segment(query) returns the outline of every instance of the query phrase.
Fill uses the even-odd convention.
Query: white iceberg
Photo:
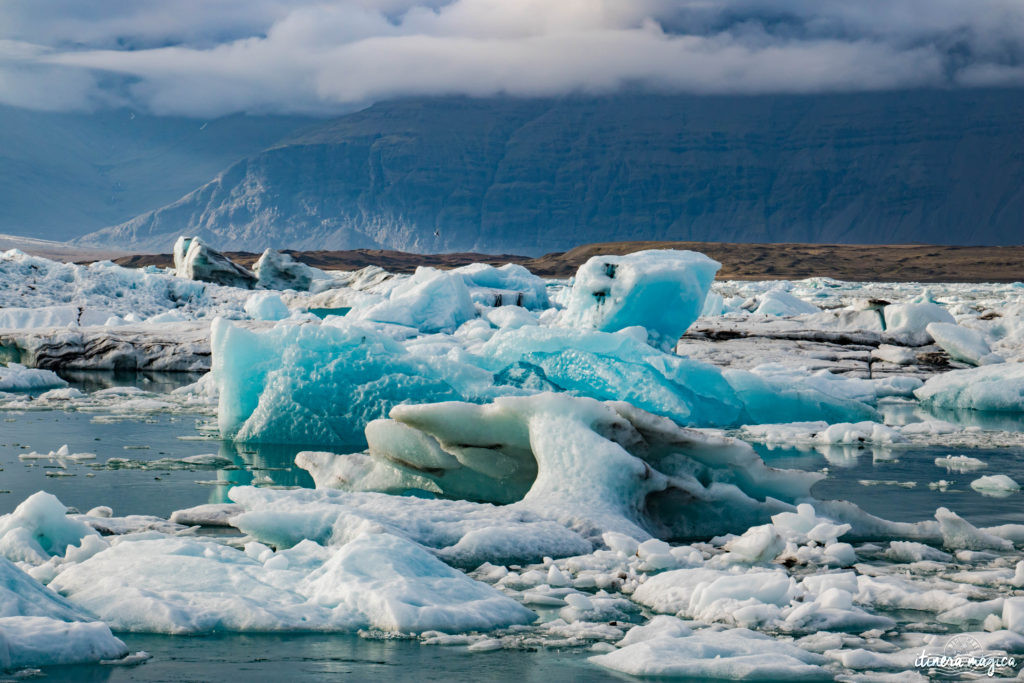
[[[1003,362],[1003,358],[992,352],[990,347],[984,336],[976,330],[958,325],[948,323],[934,322],[927,325],[926,330],[932,337],[937,345],[947,352],[952,359],[976,366],[993,364]]]
[[[1003,363],[964,370],[955,370],[931,377],[922,387],[913,392],[920,401],[942,408],[1003,412],[1024,412],[1024,363]]]
[[[776,287],[766,292],[760,297],[758,305],[754,311],[755,315],[790,317],[800,315],[819,313],[820,309],[812,304],[794,296],[781,287]]]
[[[667,250],[651,250],[620,256],[611,255],[595,256],[582,265],[577,272],[564,315],[565,324],[611,332],[634,326],[646,328],[655,343],[671,347],[702,312],[706,295],[721,264],[698,252]]]
[[[383,489],[395,492],[417,488],[449,497],[509,503],[561,523],[592,539],[610,530],[637,538],[709,536],[757,523],[788,507],[784,502],[809,496],[809,487],[820,478],[819,474],[769,469],[746,443],[687,429],[627,404],[541,393],[531,397],[500,397],[490,404],[447,403],[393,407],[390,420],[375,421],[367,427],[368,453],[300,458],[299,464],[310,469],[318,485],[332,485],[351,490]]]
[[[257,556],[210,541],[180,538],[124,540],[82,562],[66,567],[49,585],[118,630],[180,634],[219,631],[354,631],[365,627],[404,633],[431,630],[458,632],[492,629],[534,621],[535,615],[508,597],[448,566],[416,544],[388,534],[360,535],[340,547],[328,549],[306,540],[292,549],[275,553],[265,547],[253,549]]]
[[[0,391],[28,391],[67,386],[67,382],[50,370],[28,368],[18,363],[9,362],[5,365],[0,365]]]
[[[289,317],[290,312],[280,295],[275,292],[264,291],[254,293],[247,298],[244,305],[245,312],[255,320],[276,321]]]
[[[476,311],[468,288],[463,277],[457,273],[441,271],[433,268],[419,267],[411,277],[403,280],[392,288],[386,300],[366,305],[358,305],[347,315],[354,319],[396,324],[414,328],[424,333],[439,332],[454,332],[460,325],[476,316]]]
[[[548,308],[550,304],[545,280],[533,274],[523,266],[516,264],[508,264],[498,267],[480,263],[476,263],[453,269],[451,273],[461,275],[470,289],[473,300],[488,306],[499,306],[512,305],[534,310]]]
[[[983,494],[1000,497],[1009,495],[1020,490],[1020,485],[1007,475],[990,475],[981,477],[971,482],[971,488]]]
[[[820,665],[827,661],[822,656],[747,629],[732,629],[725,631],[702,630],[690,635],[660,635],[629,644],[609,653],[591,657],[589,661],[602,667],[639,677],[684,677],[689,679],[767,681],[833,681],[833,675]]]
[[[945,308],[938,304],[930,302],[910,302],[912,303],[891,304],[884,307],[883,311],[886,333],[891,337],[895,337],[904,342],[918,346],[929,343],[933,340],[927,329],[928,324],[936,322],[941,323],[955,324],[955,319]]]
[[[86,612],[30,577],[6,559],[0,558],[0,671],[30,667],[87,663],[120,658],[128,654],[125,644],[114,636],[106,624],[94,621]]]

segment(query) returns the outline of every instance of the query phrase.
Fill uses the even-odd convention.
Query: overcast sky
[[[157,113],[207,117],[236,112],[332,113],[389,97],[424,94],[527,95],[612,92],[624,86],[674,92],[717,93],[803,92],[928,87],[1024,86],[1024,0],[392,0],[9,0],[0,4],[0,103],[53,110],[127,106]]]

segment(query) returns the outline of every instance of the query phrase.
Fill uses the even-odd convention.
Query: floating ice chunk
[[[25,551],[30,555],[42,552],[46,558],[52,555],[64,555],[69,545],[79,545],[84,537],[97,535],[95,531],[87,525],[67,516],[67,509],[54,495],[40,491],[34,494],[18,505],[12,513],[0,517],[0,541],[4,546],[5,554],[15,550],[7,543],[17,537],[22,540],[16,547],[24,547],[30,539],[33,543]],[[24,560],[29,558],[22,556],[16,556],[11,559]],[[7,539],[10,534],[16,535]]]
[[[495,628],[532,622],[536,617],[532,612],[487,586],[446,565],[421,547],[406,540],[386,534],[372,536],[364,535],[345,545],[320,568],[311,573],[297,589],[318,604],[331,606],[334,611],[345,610],[363,615],[371,627],[398,632],[417,632],[431,630],[454,633],[475,630],[490,630]]]
[[[738,537],[728,542],[724,547],[726,554],[724,558],[731,562],[737,562],[751,564],[769,562],[785,548],[785,541],[771,524],[752,527]]]
[[[899,427],[900,431],[905,435],[933,435],[952,434],[961,430],[959,427],[952,423],[940,420],[930,419],[926,419],[919,422],[915,422]]]
[[[673,638],[689,636],[693,633],[693,629],[685,622],[675,617],[667,615],[656,615],[644,624],[632,627],[626,634],[624,638],[617,643],[620,648],[657,638]]]
[[[205,504],[176,511],[171,514],[169,521],[173,523],[188,526],[198,525],[203,526],[230,526],[230,520],[235,516],[244,512],[244,507],[231,503],[221,503],[219,504]]]
[[[914,393],[919,400],[942,408],[1008,412],[1024,412],[1024,363],[1004,363],[963,370],[953,370],[931,378]]]
[[[917,360],[917,353],[916,349],[907,347],[882,344],[871,352],[872,359],[878,360],[898,365],[909,365],[914,364]]]
[[[999,598],[991,600],[978,602],[972,602],[957,608],[938,614],[935,619],[941,623],[962,625],[974,622],[983,622],[991,616],[1000,614],[1004,606],[1004,598]]]
[[[290,311],[277,292],[259,291],[249,296],[245,302],[244,309],[249,316],[256,320],[273,321],[281,320],[290,316]]]
[[[331,545],[343,544],[364,532],[385,532],[405,537],[433,550],[448,563],[467,568],[475,567],[488,560],[505,564],[538,561],[545,556],[562,557],[586,554],[594,550],[591,543],[562,525],[515,506],[496,506],[465,501],[432,500],[409,496],[392,496],[374,493],[349,493],[333,490],[276,491],[235,486],[228,495],[244,506],[247,511],[231,519],[231,524],[256,538],[280,547],[291,546],[307,538]]]
[[[950,358],[975,366],[986,365],[1003,362],[1002,357],[992,353],[991,349],[984,336],[978,331],[955,324],[934,322],[927,325],[926,330],[940,347],[949,354]]]
[[[1024,597],[1012,597],[1005,600],[1003,604],[1002,613],[1002,623],[1004,628],[1015,633],[1024,635]]]
[[[954,456],[949,454],[943,457],[935,458],[934,462],[936,466],[942,467],[951,472],[956,472],[963,473],[984,468],[987,466],[984,462],[976,458],[964,455],[960,455]]]
[[[186,316],[179,312],[174,310],[169,310],[152,316],[145,320],[147,324],[181,323],[189,320]]]
[[[274,572],[237,550],[215,543],[184,538],[162,538],[119,543],[84,562],[64,569],[49,585],[118,630],[165,633],[199,633],[217,630],[247,631],[304,630],[347,630],[357,626],[359,618],[351,613],[332,615],[330,609],[311,603],[293,589],[305,577],[304,573],[286,570]]]
[[[609,255],[591,257],[577,272],[563,320],[570,325],[612,332],[627,327],[638,325],[648,329],[654,343],[671,347],[702,312],[705,298],[720,264],[702,254],[689,251],[651,250],[621,256]]]
[[[356,306],[347,316],[355,319],[397,324],[412,327],[424,332],[452,332],[477,314],[464,280],[460,275],[420,266],[411,277],[398,283],[389,293],[387,300],[367,306]]]
[[[504,305],[484,313],[487,320],[498,328],[515,329],[525,326],[535,326],[539,324],[537,316],[522,307],[513,305]]]
[[[976,527],[944,507],[939,507],[934,516],[939,523],[944,547],[952,549],[985,550],[993,549],[998,550],[1012,550],[1013,543]]]
[[[191,280],[196,280],[245,289],[252,289],[257,279],[251,272],[235,263],[219,252],[209,247],[198,237],[179,236],[173,248],[175,274],[179,277]]]
[[[745,626],[754,626],[771,622],[781,616],[781,608],[788,605],[798,592],[796,582],[782,570],[751,570],[739,573],[706,568],[689,568],[673,570],[652,576],[638,587],[631,597],[634,601],[655,611],[710,622],[730,623]],[[744,609],[737,610],[737,603],[743,603]]]
[[[991,475],[981,477],[971,482],[971,488],[983,494],[998,497],[1005,497],[1020,490],[1020,485],[1007,475]]]
[[[0,391],[28,391],[32,390],[66,386],[67,382],[50,370],[34,369],[27,368],[23,365],[9,361],[5,366],[0,366]]]
[[[698,679],[731,680],[750,680],[823,681],[833,680],[833,675],[819,665],[825,662],[824,657],[807,651],[788,643],[745,629],[732,629],[723,631],[702,630],[688,636],[677,637],[666,635],[636,642],[609,653],[591,657],[588,661],[606,668],[635,676],[666,677],[671,676]]]
[[[607,532],[602,535],[602,539],[605,545],[610,549],[627,557],[635,555],[639,547],[639,543],[633,538],[624,534],[613,532]]]
[[[928,324],[934,322],[955,324],[955,318],[939,304],[927,302],[925,303],[907,303],[886,305],[883,310],[886,332],[891,336],[895,336],[911,344],[920,346],[931,342],[932,338],[927,329]]]
[[[754,311],[754,315],[760,315],[782,317],[790,317],[799,315],[819,313],[820,309],[815,305],[797,298],[781,287],[776,287],[761,295],[758,306]]]
[[[521,499],[516,505],[561,522],[597,541],[606,530],[645,540],[655,527],[676,536],[691,537],[731,530],[767,520],[768,515],[789,508],[782,501],[805,497],[820,474],[769,469],[746,443],[687,429],[625,403],[605,403],[553,393],[528,397],[504,397],[484,406],[455,402],[414,406],[396,406],[391,412],[392,421],[375,422],[366,430],[370,448],[362,469],[351,465],[354,456],[341,456],[345,475],[337,479],[338,485],[355,490],[365,489],[359,477],[380,481],[381,474],[370,461],[402,466],[410,474],[431,481],[433,490],[448,496],[505,502]],[[318,460],[316,471],[329,471],[333,464]]]
[[[122,657],[128,652],[123,642],[113,636],[105,624],[92,621],[87,614],[64,598],[37,582],[4,558],[0,558],[0,644],[0,670],[28,667],[83,663]]]
[[[851,524],[838,524],[827,518],[818,517],[813,506],[807,503],[800,503],[795,512],[782,512],[772,516],[772,524],[775,529],[785,540],[801,545],[811,541],[823,544],[835,543],[837,539],[851,530]]]
[[[505,264],[500,267],[479,263],[475,263],[457,268],[450,272],[463,276],[468,287],[479,288],[493,292],[486,304],[490,306],[512,305],[532,309],[542,309],[550,306],[547,291],[547,282],[519,264]]]
[[[254,272],[257,279],[257,285],[266,289],[308,291],[315,288],[314,283],[329,282],[332,277],[323,271],[296,260],[289,254],[267,248],[254,265]]]
[[[383,417],[393,404],[414,399],[444,400],[464,397],[452,387],[461,381],[469,394],[474,383],[489,387],[494,378],[489,372],[432,358],[418,358],[381,332],[345,317],[333,325],[282,325],[259,335],[219,319],[214,322],[211,333],[214,376],[219,388],[218,417],[222,434],[242,441],[289,442],[314,444],[347,443],[373,419]]]
[[[927,561],[946,562],[952,562],[952,556],[935,548],[920,543],[908,541],[892,541],[885,553],[886,557],[896,562],[906,563]]]
[[[167,633],[195,633],[219,630],[244,631],[344,631],[373,628],[403,632],[430,630],[462,631],[490,629],[531,622],[536,616],[511,599],[449,567],[416,544],[385,534],[360,536],[330,553],[304,552],[298,555],[272,554],[262,563],[243,552],[211,542],[180,538],[166,538],[119,543],[81,563],[66,568],[50,585],[118,629]]]
[[[854,386],[853,381],[816,376],[806,382],[790,373],[766,380],[742,370],[721,371],[712,366],[661,352],[627,334],[533,326],[494,330],[482,321],[476,321],[490,337],[486,342],[460,336],[432,335],[397,342],[384,327],[352,319],[331,317],[324,324],[282,325],[258,334],[217,319],[212,326],[211,343],[215,380],[219,387],[219,417],[222,436],[247,441],[323,444],[346,443],[373,419],[383,417],[393,405],[407,401],[430,402],[456,399],[475,401],[546,390],[566,391],[601,399],[623,400],[682,424],[720,426],[798,418],[827,418],[831,423],[878,417],[873,409],[844,395],[876,399],[875,385]]]
[[[65,621],[43,616],[21,616],[17,617],[0,617],[0,641],[5,645],[0,651],[0,670],[24,669],[30,667],[36,667],[94,663],[106,660],[117,660],[128,655],[128,649],[121,640],[113,636],[108,626],[102,622],[88,621]]]

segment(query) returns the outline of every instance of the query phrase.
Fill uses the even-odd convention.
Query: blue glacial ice
[[[609,332],[635,326],[644,327],[655,344],[671,347],[702,312],[706,296],[721,264],[698,252],[670,250],[652,250],[620,256],[612,255],[594,256],[579,268],[564,313],[565,323],[573,327],[595,329]]]
[[[564,312],[549,308],[535,318],[525,307],[488,307],[473,303],[466,279],[530,291],[532,277],[513,269],[480,268],[445,272],[423,268],[393,287],[387,297],[356,306],[348,316],[319,321],[286,321],[265,332],[249,332],[219,320],[212,327],[213,374],[220,389],[219,415],[222,435],[239,440],[320,444],[351,443],[371,420],[384,417],[395,404],[456,400],[479,402],[503,395],[519,395],[551,390],[604,400],[622,400],[685,425],[720,426],[801,420],[856,421],[878,418],[871,404],[887,393],[907,393],[919,385],[888,390],[880,383],[790,370],[754,373],[743,370],[725,370],[664,351],[648,342],[672,342],[698,316],[717,263],[691,252],[643,252],[625,257],[601,257],[582,266]],[[539,284],[533,294],[540,300]]]
[[[220,319],[213,324],[211,338],[214,377],[219,389],[219,417],[222,435],[242,441],[324,444],[350,443],[372,419],[384,417],[393,405],[448,400],[484,401],[502,395],[520,395],[551,389],[604,400],[622,400],[685,425],[722,426],[798,420],[855,421],[878,418],[870,404],[878,397],[874,384],[838,378],[831,380],[798,372],[760,376],[744,370],[721,370],[711,365],[659,351],[627,331],[613,333],[531,325],[496,330],[478,318],[459,329],[455,335],[431,335],[403,340],[404,328],[375,325],[347,318],[332,318],[324,323],[284,324],[262,332],[244,330]]]

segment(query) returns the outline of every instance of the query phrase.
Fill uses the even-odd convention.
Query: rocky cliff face
[[[423,252],[466,250],[532,253],[560,250],[585,242],[640,239],[777,242],[1004,244],[1024,242],[1024,91],[960,91],[796,96],[633,96],[528,100],[444,98],[389,102],[328,122],[230,167],[214,179],[171,205],[86,237],[82,243],[130,245],[136,249],[166,251],[178,233],[197,234],[221,250],[389,248]]]

